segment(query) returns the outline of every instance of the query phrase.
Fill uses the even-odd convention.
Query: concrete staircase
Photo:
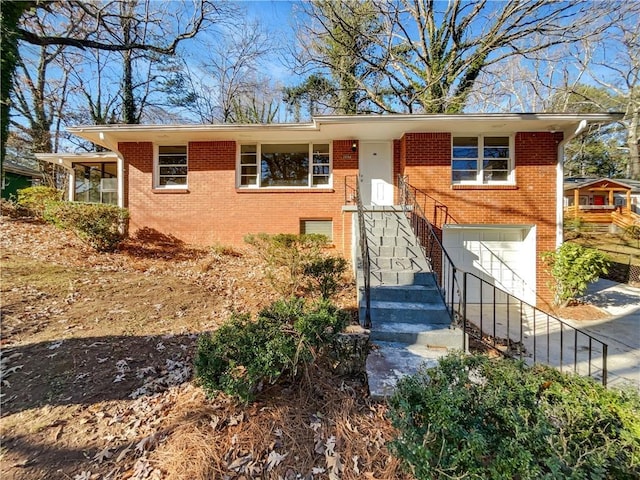
[[[461,330],[451,328],[451,320],[437,287],[434,275],[403,211],[398,207],[372,207],[364,212],[371,266],[370,285],[370,316],[372,325],[370,338],[374,347],[367,360],[367,373],[371,398],[382,399],[391,394],[399,377],[415,372],[421,364],[432,366],[451,349],[461,349],[463,345],[463,334]],[[364,318],[364,287],[362,268],[358,268],[358,280],[361,318]]]

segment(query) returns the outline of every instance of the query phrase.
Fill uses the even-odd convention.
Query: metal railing
[[[427,218],[421,204],[416,197],[417,190],[408,184],[403,176],[398,176],[398,186],[401,206],[408,219],[414,233],[417,237],[435,276],[438,289],[453,322],[457,321],[456,313],[460,311],[461,290],[456,274],[457,270],[453,262],[445,250],[439,237],[431,223]],[[462,348],[466,350],[466,344]],[[458,301],[458,306],[454,305]]]
[[[607,362],[608,348],[607,344],[588,334],[512,295],[472,273],[457,269],[442,244],[442,231],[434,227],[427,217],[417,197],[422,192],[408,184],[405,177],[399,176],[398,185],[401,205],[419,241],[436,277],[439,290],[454,324],[460,326],[467,335],[463,336],[463,349],[466,350],[466,337],[472,338],[506,356],[536,363],[544,363],[564,371],[570,370],[578,374],[600,379],[603,385],[607,385]]]
[[[589,334],[514,296],[472,273],[459,271],[462,275],[462,309],[460,313],[464,331],[472,338],[508,357],[517,358],[534,363],[543,363],[563,371],[571,371],[580,375],[601,379],[603,385],[607,385],[607,365],[608,345]]]
[[[371,267],[368,242],[365,219],[365,213],[360,190],[359,182],[356,176],[355,189],[355,198],[357,206],[359,241],[361,260],[361,267],[363,278],[364,288],[361,294],[364,300],[364,319],[363,326],[366,328],[371,328],[371,310],[370,289]],[[345,188],[345,196],[348,189]],[[346,178],[345,180],[345,187],[346,187]]]

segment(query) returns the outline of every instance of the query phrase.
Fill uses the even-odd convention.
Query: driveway
[[[595,337],[608,344],[608,386],[621,386],[625,384],[631,384],[640,390],[640,288],[602,279],[590,285],[585,299],[608,313],[610,317],[601,320],[585,321],[569,321],[575,327],[586,331]]]

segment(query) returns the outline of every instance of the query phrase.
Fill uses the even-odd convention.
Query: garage
[[[443,245],[457,268],[474,274],[493,285],[535,306],[536,266],[536,253],[535,226],[507,225],[443,225]],[[480,303],[480,282],[467,281],[467,303]],[[497,301],[504,301],[506,297],[501,298],[497,297]],[[484,302],[492,297],[485,297]],[[461,274],[458,281],[462,282]]]

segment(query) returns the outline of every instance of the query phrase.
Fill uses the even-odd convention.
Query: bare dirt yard
[[[192,377],[192,359],[199,334],[216,329],[233,312],[256,312],[279,298],[267,281],[261,260],[249,250],[194,248],[169,240],[157,242],[145,238],[131,239],[116,253],[96,253],[70,234],[36,222],[3,218],[0,227],[2,311],[0,361],[2,371],[0,473],[1,479],[149,479],[172,478],[197,479],[409,479],[385,446],[393,433],[383,404],[368,401],[365,379],[338,377],[322,365],[312,367],[299,383],[270,386],[253,405],[244,406],[223,395],[207,399]],[[355,288],[347,278],[336,302],[347,310],[355,307]]]

